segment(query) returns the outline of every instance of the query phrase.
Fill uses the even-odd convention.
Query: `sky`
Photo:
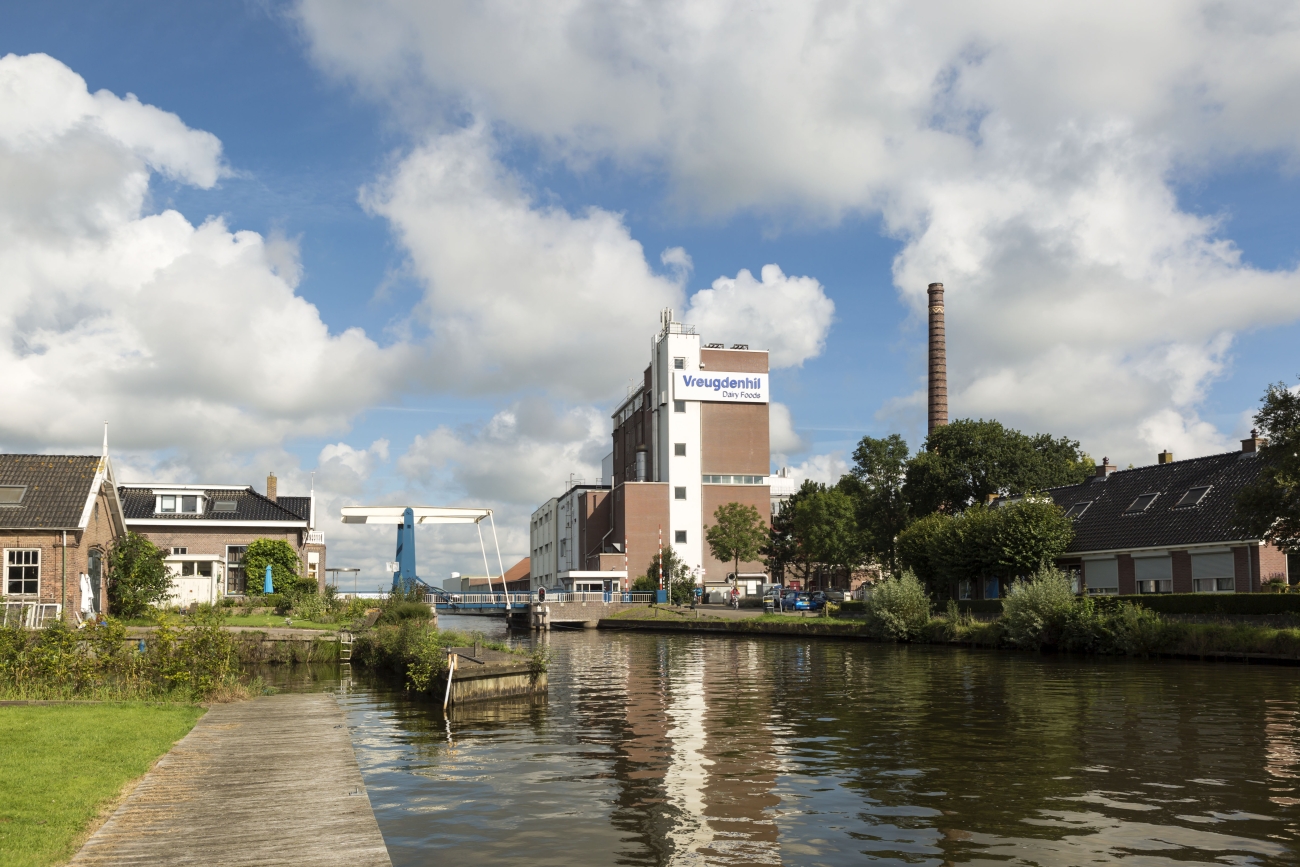
[[[284,494],[316,489],[332,566],[360,566],[364,581],[382,581],[391,532],[338,523],[339,507],[353,504],[490,505],[507,565],[527,553],[527,515],[573,477],[594,480],[609,445],[610,413],[643,368],[662,307],[712,339],[771,350],[773,463],[803,477],[835,481],[860,437],[901,433],[914,450],[924,441],[925,286],[946,284],[950,413],[1075,439],[1095,458],[1143,466],[1166,448],[1182,459],[1236,448],[1267,385],[1300,376],[1300,4],[1203,2],[1097,3],[1069,10],[1021,2],[585,2],[491,2],[194,1],[187,4],[60,2],[0,6],[0,405],[0,450],[55,453],[96,451],[105,419],[121,479],[255,484],[274,470]],[[425,576],[482,572],[478,541],[462,527],[429,531],[419,550]]]

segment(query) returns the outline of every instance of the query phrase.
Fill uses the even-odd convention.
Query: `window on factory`
[[[687,491],[686,487],[674,487],[674,494],[676,500],[687,500]]]
[[[686,443],[674,443],[674,456],[686,456]]]
[[[707,474],[702,476],[702,483],[707,484],[746,485],[760,485],[766,483],[766,477],[753,475],[709,475]]]
[[[674,412],[679,413],[686,413],[686,400],[675,400],[673,401],[674,405]]]
[[[674,369],[681,370],[685,370],[685,363],[686,359],[683,357],[675,357],[673,360],[673,365]]]
[[[677,530],[675,533],[675,544],[683,544],[687,543],[687,531],[683,530]]]

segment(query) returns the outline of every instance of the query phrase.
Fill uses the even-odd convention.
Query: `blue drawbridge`
[[[500,570],[501,592],[505,594],[504,570],[491,509],[448,507],[360,507],[343,507],[342,518],[344,523],[397,524],[396,559],[390,566],[393,572],[393,591],[409,591],[419,586],[434,595],[439,605],[450,601],[450,597],[443,589],[432,586],[417,575],[415,540],[415,527],[419,524],[474,524],[478,533],[485,571],[489,581],[489,590],[494,591],[491,574],[489,570],[481,524],[484,519],[489,519]]]

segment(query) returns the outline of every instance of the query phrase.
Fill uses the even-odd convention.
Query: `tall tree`
[[[768,539],[760,551],[774,580],[784,584],[791,578],[798,576],[806,583],[811,571],[811,558],[796,528],[794,519],[799,503],[820,490],[822,486],[814,481],[805,479],[799,488],[773,516]]]
[[[1268,444],[1261,449],[1256,459],[1261,463],[1256,481],[1241,491],[1236,504],[1237,520],[1252,536],[1266,540],[1290,552],[1300,551],[1300,392],[1289,389],[1281,382],[1269,386],[1254,421],[1260,433],[1268,438]]]
[[[849,475],[842,478],[837,486],[850,495],[854,502],[854,510],[864,552],[875,558],[891,572],[898,572],[896,538],[909,524],[911,509],[903,493],[908,463],[908,446],[899,434],[893,434],[883,439],[864,437],[853,451],[854,464]]]
[[[735,502],[720,505],[713,515],[715,523],[706,530],[705,537],[715,558],[721,561],[732,560],[734,565],[734,575],[739,576],[739,561],[752,561],[758,558],[760,551],[769,536],[769,528],[755,507]]]
[[[797,504],[793,517],[796,532],[812,561],[828,567],[851,569],[859,560],[860,547],[852,498],[839,488],[823,488],[813,492]]]
[[[904,489],[905,497],[914,514],[927,514],[934,511],[959,512],[973,504],[986,502],[991,495],[1008,494],[1016,495],[1086,480],[1093,472],[1093,461],[1080,451],[1078,442],[1045,434],[1030,436],[1004,426],[995,420],[962,419],[934,430],[926,440],[926,449],[909,462]]]

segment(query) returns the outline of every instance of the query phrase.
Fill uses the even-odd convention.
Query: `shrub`
[[[384,607],[376,624],[396,624],[408,620],[422,621],[427,622],[433,617],[432,608],[425,602],[401,601]]]
[[[1034,574],[1028,581],[1015,580],[1003,605],[1003,619],[1009,641],[1019,647],[1033,649],[1060,644],[1065,625],[1077,604],[1068,575],[1052,567],[1045,567]]]
[[[907,641],[917,636],[930,618],[931,601],[925,589],[912,572],[908,570],[898,577],[886,579],[875,584],[866,602],[868,626],[878,637]]]
[[[272,584],[274,592],[295,595],[316,594],[318,589],[314,579],[300,575],[301,562],[297,553],[286,541],[279,539],[259,538],[250,542],[244,556],[244,567],[248,576],[247,591],[248,595],[263,595],[265,568],[270,564],[272,571]]]
[[[107,558],[108,576],[108,592],[110,609],[116,616],[127,619],[144,617],[150,609],[164,601],[170,588],[171,578],[165,565],[163,552],[148,539],[128,530],[126,535],[114,545]]]
[[[1158,614],[1145,607],[1121,602],[1105,619],[1105,626],[1111,647],[1102,649],[1133,656],[1146,656],[1165,649],[1178,638],[1176,626],[1165,623]]]

